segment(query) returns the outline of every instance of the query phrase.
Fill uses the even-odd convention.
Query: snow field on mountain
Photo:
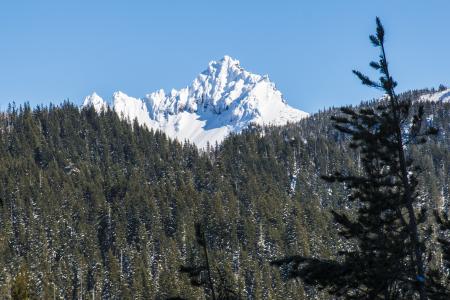
[[[111,101],[105,101],[95,93],[85,98],[83,107],[91,105],[99,112],[109,106],[122,117],[130,121],[137,119],[138,123],[146,126],[150,129],[161,130],[171,137],[181,141],[188,140],[194,143],[201,148],[205,147],[208,143],[212,145],[219,143],[230,133],[237,133],[252,124],[265,125],[281,125],[291,122],[295,122],[308,116],[307,113],[289,106],[283,98],[281,92],[277,90],[274,83],[269,80],[268,76],[262,76],[245,71],[240,65],[239,61],[226,55],[222,60],[210,62],[207,69],[194,80],[191,86],[178,90],[173,90],[167,93],[163,90],[148,94],[143,99],[131,97],[122,92],[115,92]]]

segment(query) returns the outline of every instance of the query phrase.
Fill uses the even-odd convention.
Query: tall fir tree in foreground
[[[435,128],[423,128],[423,108],[419,107],[413,113],[410,99],[400,100],[395,91],[396,83],[390,74],[384,46],[384,29],[378,17],[376,35],[369,36],[372,44],[380,50],[379,62],[370,62],[371,67],[380,73],[379,81],[375,81],[358,71],[353,71],[363,84],[384,91],[386,97],[374,107],[366,106],[358,109],[342,108],[342,116],[333,117],[337,130],[351,137],[350,147],[359,151],[361,158],[362,174],[349,174],[345,170],[323,178],[328,181],[344,183],[351,193],[347,198],[357,206],[356,218],[344,212],[333,211],[334,220],[339,226],[340,235],[347,240],[350,246],[344,251],[339,252],[336,260],[328,260],[296,256],[292,256],[274,261],[274,265],[287,267],[288,277],[295,278],[299,277],[308,285],[312,285],[325,290],[336,298],[355,299],[426,299],[445,294],[435,286],[431,287],[426,277],[425,256],[425,244],[421,234],[421,225],[426,219],[426,212],[424,208],[418,209],[418,181],[416,175],[420,170],[413,164],[413,160],[408,151],[408,147],[426,142],[426,136],[438,133]]]

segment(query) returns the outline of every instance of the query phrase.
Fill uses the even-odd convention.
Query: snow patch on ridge
[[[432,93],[427,94],[420,96],[419,101],[441,102],[446,102],[450,101],[450,89],[446,89],[444,90]]]

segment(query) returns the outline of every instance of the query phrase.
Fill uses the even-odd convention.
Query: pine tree
[[[204,262],[199,266],[180,266],[180,272],[188,274],[191,280],[191,284],[194,286],[204,287],[210,293],[210,297],[214,300],[217,299],[216,294],[214,282],[212,278],[212,271],[210,262],[210,258],[208,254],[208,250],[206,237],[204,229],[200,223],[195,223],[195,230],[196,240],[201,249],[203,253]]]
[[[29,299],[31,298],[30,287],[30,277],[26,267],[21,267],[21,269],[12,282],[11,287],[11,299],[16,300],[24,300]]]
[[[212,299],[231,300],[239,298],[232,285],[231,284],[231,279],[228,275],[229,273],[217,266],[217,272],[213,272],[213,265],[212,265],[207,243],[206,234],[203,227],[200,223],[195,223],[195,229],[196,241],[202,250],[203,261],[200,265],[190,266],[180,266],[180,272],[188,275],[192,286],[202,287],[205,289],[205,293]]]
[[[428,277],[431,284],[429,289],[432,299],[442,299],[442,300],[450,298],[450,291],[447,287],[449,282],[448,273],[449,268],[450,270],[450,240],[449,236],[450,230],[450,220],[447,213],[443,213],[443,217],[438,211],[435,211],[435,218],[439,227],[440,235],[437,239],[441,247],[441,252],[442,266],[437,267],[439,268],[431,269],[428,273]]]
[[[331,260],[294,256],[274,261],[273,265],[288,266],[288,277],[293,278],[300,277],[307,284],[316,286],[339,298],[354,299],[427,299],[428,282],[425,276],[424,253],[425,245],[420,236],[419,225],[426,220],[425,210],[417,211],[416,206],[418,198],[416,173],[420,170],[413,165],[413,159],[405,149],[411,145],[425,143],[427,135],[437,133],[435,128],[423,128],[423,108],[419,107],[416,112],[412,112],[410,99],[400,100],[395,91],[396,83],[390,74],[384,46],[384,29],[378,17],[376,35],[371,35],[370,39],[373,45],[380,49],[379,61],[370,63],[371,67],[380,72],[381,76],[377,83],[358,71],[353,71],[363,84],[384,91],[386,96],[377,106],[363,106],[357,110],[349,108],[342,108],[342,116],[333,117],[337,130],[351,137],[350,147],[359,151],[364,173],[353,175],[346,171],[337,172],[333,175],[324,177],[327,181],[344,183],[351,192],[348,200],[356,204],[357,214],[355,218],[344,212],[333,211],[334,220],[340,227],[340,235],[350,242],[350,246],[339,252],[337,260]]]

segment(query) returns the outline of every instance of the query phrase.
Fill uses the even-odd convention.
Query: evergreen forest
[[[280,127],[252,127],[239,134],[230,135],[223,143],[200,150],[190,143],[171,140],[163,134],[123,120],[113,111],[107,110],[98,115],[93,107],[81,109],[68,101],[58,105],[32,107],[11,105],[0,116],[0,294],[5,299],[209,299],[220,299],[330,299],[326,291],[299,280],[289,280],[289,266],[274,267],[272,261],[290,255],[335,259],[338,253],[355,247],[339,234],[338,225],[333,217],[334,212],[356,213],[358,204],[346,200],[351,192],[344,184],[323,180],[322,176],[342,172],[355,175],[362,172],[360,153],[350,146],[350,138],[333,127],[331,117],[339,114],[337,107],[319,112],[299,122]],[[448,211],[450,192],[450,103],[422,102],[424,123],[439,128],[439,132],[422,145],[409,144],[406,151],[415,157],[422,171],[418,177],[416,209],[428,208],[422,227],[427,234],[425,242],[433,252],[426,264],[447,274],[439,241],[445,236],[432,213],[445,215]],[[411,117],[419,108],[417,98],[430,90],[416,90],[400,94],[399,98],[412,100]],[[193,267],[205,264],[204,251],[208,254],[208,284],[204,284],[204,274]],[[378,101],[362,102],[359,108],[376,106]]]

